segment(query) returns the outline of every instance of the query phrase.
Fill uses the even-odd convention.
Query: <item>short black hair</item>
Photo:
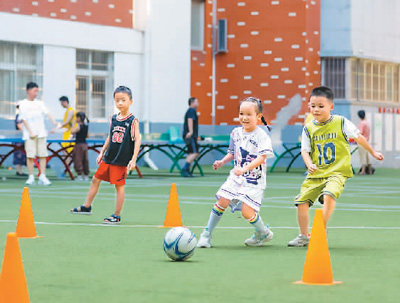
[[[67,101],[69,104],[69,100],[68,97],[64,96],[61,96],[59,99],[59,101]]]
[[[365,117],[365,111],[364,110],[360,110],[359,112],[358,110],[358,114],[359,118],[364,119]]]
[[[194,97],[190,97],[188,100],[188,104],[190,107],[192,103],[196,101],[194,100],[198,99]]]
[[[27,91],[33,88],[37,88],[39,87],[38,84],[37,84],[34,82],[29,82],[28,84],[27,82],[26,89]]]
[[[132,93],[131,89],[125,86],[118,86],[115,90],[113,96],[114,98],[115,96],[115,94],[120,93],[124,93],[128,94],[130,99],[132,99]]]
[[[324,97],[333,102],[334,98],[334,96],[333,91],[329,88],[324,86],[320,86],[315,88],[311,91],[310,98],[314,96],[320,97]]]

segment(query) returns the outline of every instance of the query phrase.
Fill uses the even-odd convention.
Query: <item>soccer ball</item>
[[[164,238],[163,245],[164,251],[169,258],[176,261],[184,261],[190,258],[194,253],[197,244],[197,240],[194,233],[187,228],[181,227],[176,227],[169,230],[166,234]]]

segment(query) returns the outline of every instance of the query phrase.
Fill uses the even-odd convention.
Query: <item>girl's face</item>
[[[82,123],[82,121],[80,116],[77,116],[76,119],[77,123]]]
[[[261,119],[262,114],[261,113],[257,113],[257,105],[253,102],[246,102],[246,101],[241,103],[240,107],[239,116],[239,120],[245,131],[246,132],[251,132],[255,130],[257,126],[257,125]]]

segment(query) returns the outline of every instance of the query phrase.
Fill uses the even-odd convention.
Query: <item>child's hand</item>
[[[135,169],[136,165],[136,160],[131,160],[128,164],[127,168],[129,172],[130,171],[132,170]]]
[[[30,139],[34,139],[38,136],[32,132],[30,134]]]
[[[240,176],[242,175],[247,171],[243,168],[235,168],[234,170],[234,174],[237,176]]]
[[[317,166],[315,164],[311,164],[308,168],[308,172],[311,174],[312,174],[317,170],[318,170]]]
[[[384,161],[384,156],[380,153],[379,152],[375,152],[371,155],[378,160],[382,161],[383,159]]]
[[[101,161],[102,163],[103,158],[103,154],[101,151],[96,160],[97,165],[100,165]]]
[[[213,169],[216,170],[221,167],[223,166],[223,164],[221,160],[216,160],[213,164]]]

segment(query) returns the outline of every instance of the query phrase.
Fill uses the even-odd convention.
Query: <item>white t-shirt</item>
[[[232,130],[230,137],[230,144],[228,150],[229,153],[234,155],[234,163],[235,167],[242,167],[255,159],[261,155],[265,155],[268,157],[274,157],[271,140],[267,133],[258,126],[253,132],[248,133],[244,131],[243,127],[238,127]],[[236,176],[234,173],[234,169],[231,170],[229,178],[234,180],[237,183],[252,187],[257,187],[264,190],[266,186],[266,171],[267,167],[266,162],[240,176]]]
[[[346,118],[344,116],[344,121],[343,130],[347,137],[350,138],[357,138],[360,134],[360,132],[356,126]],[[308,152],[311,152],[311,144],[310,140],[305,131],[303,127],[302,135],[301,146],[301,150],[304,150]]]
[[[20,102],[19,108],[20,116],[20,120],[25,120],[29,126],[32,132],[39,138],[47,137],[47,132],[45,128],[44,117],[48,112],[48,111],[43,102],[36,99],[32,101],[25,99]],[[26,140],[30,138],[30,135],[25,126],[23,129],[23,140]]]

